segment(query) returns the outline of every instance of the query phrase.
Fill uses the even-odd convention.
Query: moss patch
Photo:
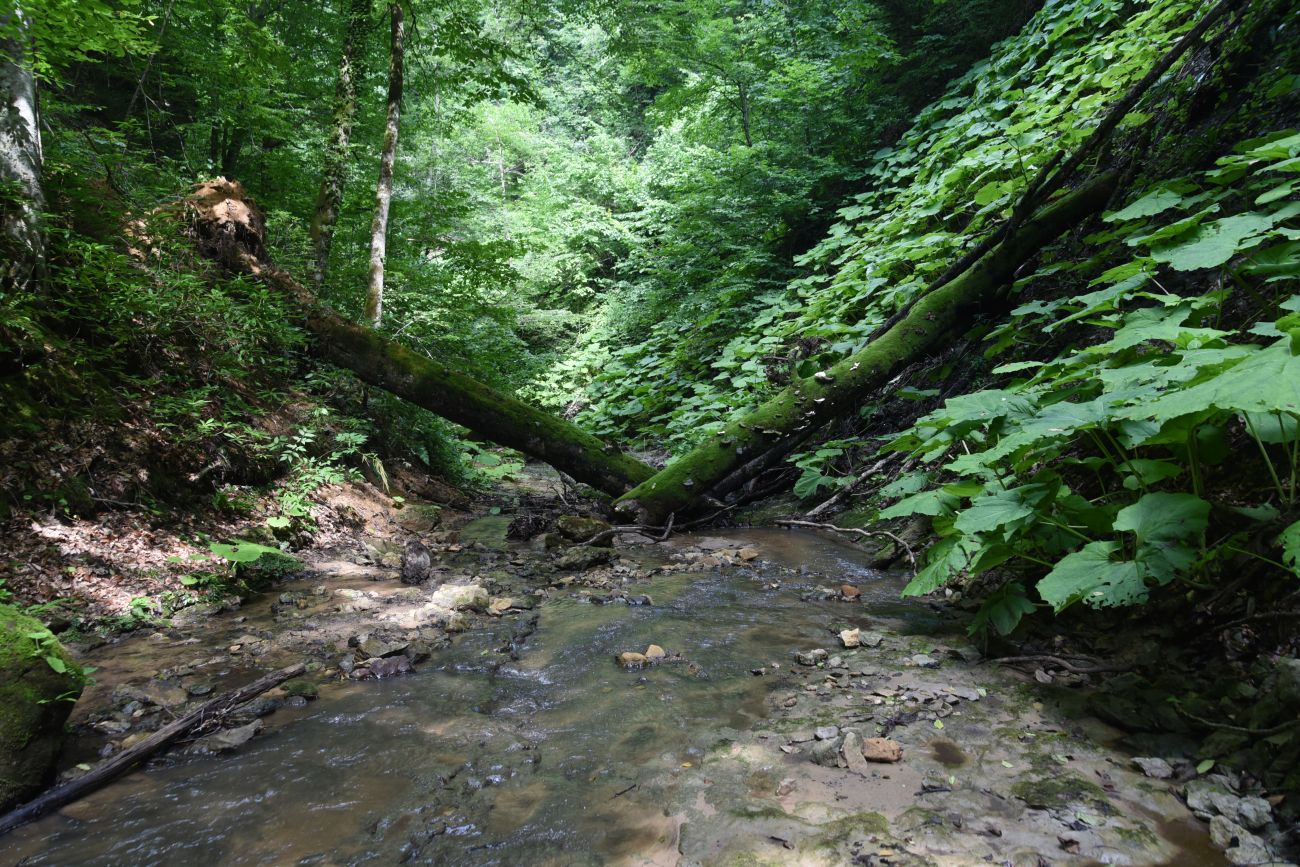
[[[1103,790],[1098,786],[1073,773],[1063,772],[1033,780],[1023,780],[1013,785],[1011,791],[1014,796],[1033,808],[1058,809],[1081,803],[1088,803],[1101,810],[1110,811],[1110,806]]]

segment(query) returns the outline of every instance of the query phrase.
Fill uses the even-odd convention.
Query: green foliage
[[[1290,247],[1300,204],[1260,199],[1300,153],[1300,137],[1285,131],[1241,144],[1203,175],[1158,184],[1106,218],[1118,228],[1103,239],[1117,255],[1139,255],[1094,277],[1081,294],[1020,305],[1007,325],[992,335],[994,353],[1005,351],[1004,334],[1030,343],[1033,335],[1081,322],[1110,336],[1063,352],[1047,362],[1014,362],[994,370],[1012,378],[1006,387],[955,397],[896,438],[891,447],[941,462],[945,475],[959,481],[933,485],[881,512],[882,518],[926,513],[944,538],[906,592],[927,593],[952,580],[1019,563],[1048,569],[1035,586],[1041,599],[1058,612],[1079,601],[1095,607],[1143,603],[1153,590],[1176,581],[1196,588],[1212,581],[1224,556],[1242,552],[1243,533],[1263,537],[1296,502],[1300,364],[1297,330],[1300,295],[1269,302],[1274,318],[1248,323],[1239,333],[1212,326],[1222,315],[1226,294],[1212,287],[1202,295],[1174,295],[1160,286],[1159,270],[1221,269],[1236,283],[1254,279],[1257,255],[1273,262],[1273,251]],[[1263,499],[1213,503],[1206,477],[1230,456],[1230,436],[1254,446],[1273,485]],[[1283,561],[1294,568],[1294,525],[1277,538]],[[1087,497],[1065,483],[1066,474],[1088,485]],[[1005,602],[993,595],[986,604],[1001,611]],[[1206,214],[1236,211],[1207,223]],[[1096,267],[1093,260],[1074,267],[1083,272]],[[980,625],[994,624],[991,608]],[[1047,270],[1021,281],[1029,286]]]

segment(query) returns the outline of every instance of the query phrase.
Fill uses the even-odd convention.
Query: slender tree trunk
[[[42,153],[35,77],[27,61],[30,50],[27,31],[27,20],[20,7],[0,16],[0,32],[9,36],[0,40],[0,237],[0,291],[35,290],[43,276],[45,256],[43,216],[45,202],[41,183]]]
[[[310,231],[313,250],[313,265],[310,277],[313,288],[319,291],[325,279],[335,226],[338,220],[345,180],[345,171],[352,129],[357,109],[357,82],[360,74],[359,59],[369,27],[372,0],[351,0],[334,99],[333,126],[325,148],[322,179]]]
[[[398,139],[404,68],[404,30],[403,9],[398,1],[389,4],[391,23],[391,43],[386,126],[376,198],[376,206],[372,224],[369,275],[365,312],[367,321],[374,327],[378,327],[382,320],[383,296],[387,230],[392,196],[394,164]]]
[[[1020,266],[1053,239],[1104,207],[1116,186],[1117,175],[1106,172],[1028,219],[1026,223],[956,278],[922,296],[908,314],[877,338],[824,372],[796,381],[757,409],[734,420],[704,444],[682,456],[620,499],[615,510],[654,525],[692,504],[740,467],[788,437],[811,429],[858,406],[867,395],[887,382],[898,369],[917,360],[947,338],[969,329],[971,312],[996,300]]]

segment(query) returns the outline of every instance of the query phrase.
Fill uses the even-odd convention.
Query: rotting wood
[[[233,708],[250,700],[289,679],[303,674],[307,667],[302,663],[297,663],[268,674],[245,686],[211,700],[148,736],[143,740],[102,762],[80,777],[58,786],[0,818],[0,836],[84,796],[117,778],[214,715]]]

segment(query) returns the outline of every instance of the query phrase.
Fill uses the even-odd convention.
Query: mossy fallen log
[[[650,478],[655,470],[572,424],[503,393],[445,364],[417,353],[373,329],[358,325],[320,306],[308,290],[268,260],[264,248],[265,224],[259,209],[238,183],[221,178],[199,185],[187,201],[194,236],[202,252],[234,272],[257,276],[299,301],[305,312],[304,325],[314,338],[313,350],[319,357],[355,373],[364,382],[387,391],[466,428],[488,440],[520,451],[614,497]]]
[[[1110,171],[1088,181],[1040,211],[957,277],[922,296],[898,322],[852,355],[812,377],[800,378],[753,411],[733,421],[711,438],[620,498],[615,507],[619,514],[653,525],[684,509],[742,465],[773,447],[781,439],[818,425],[850,410],[902,368],[937,347],[943,339],[965,332],[971,312],[996,300],[1000,290],[1011,282],[1017,269],[1049,242],[1103,207],[1116,187],[1118,176]]]

